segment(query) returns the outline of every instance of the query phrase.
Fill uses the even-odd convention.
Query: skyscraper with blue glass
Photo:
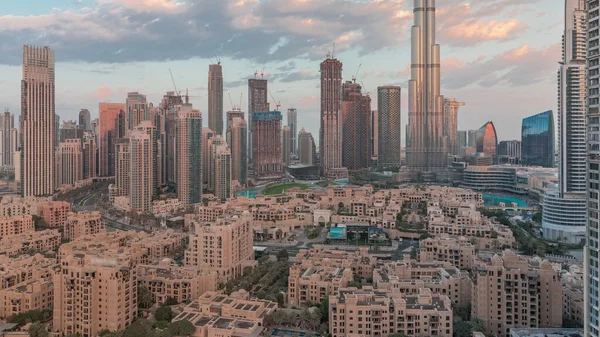
[[[522,164],[531,166],[554,167],[555,155],[555,131],[553,113],[552,111],[546,111],[523,119],[522,124]]]

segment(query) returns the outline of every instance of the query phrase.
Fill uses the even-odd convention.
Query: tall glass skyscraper
[[[555,133],[553,112],[550,110],[523,119],[522,124],[522,165],[549,167],[553,167],[555,159]]]

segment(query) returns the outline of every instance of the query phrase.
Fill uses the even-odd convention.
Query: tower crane
[[[270,91],[269,90],[269,94],[273,100],[274,104],[275,102],[276,107],[276,111],[279,111],[279,109],[281,105],[281,101],[277,101],[274,97]]]

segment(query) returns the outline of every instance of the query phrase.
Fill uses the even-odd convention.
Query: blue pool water
[[[241,196],[250,198],[255,199],[257,195],[261,192],[264,187],[255,187],[257,188],[253,188],[242,191],[237,194],[237,196]]]
[[[342,227],[331,227],[329,233],[328,238],[331,239],[345,239],[346,237],[346,228]]]
[[[502,202],[509,206],[514,202],[520,207],[526,207],[528,206],[526,201],[517,197],[509,196],[505,196],[493,195],[483,194],[484,204],[486,206],[498,206]]]

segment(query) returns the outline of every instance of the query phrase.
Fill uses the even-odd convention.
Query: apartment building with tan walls
[[[339,294],[331,296],[329,300],[329,331],[333,337],[386,336],[397,333],[403,334],[407,336],[426,337],[434,336],[451,337],[453,332],[453,318],[451,302],[447,296],[433,294],[427,289],[421,289],[418,294],[407,295],[397,291],[376,289],[368,286],[362,289],[352,288],[340,289]]]
[[[474,275],[472,302],[472,316],[482,318],[486,332],[500,336],[509,336],[509,328],[547,328],[560,327],[562,323],[563,307],[563,291],[559,274],[548,261],[539,261],[520,256],[510,250],[506,250],[501,254],[488,255],[484,254],[479,254],[475,260],[473,271]]]

